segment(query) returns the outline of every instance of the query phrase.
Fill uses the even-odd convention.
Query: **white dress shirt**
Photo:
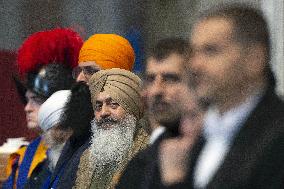
[[[152,131],[152,132],[149,139],[149,144],[153,144],[159,137],[161,135],[165,132],[165,127],[161,126],[160,126],[156,128]]]
[[[206,140],[206,142],[197,160],[196,167],[194,173],[194,184],[195,188],[205,188],[206,186],[211,180],[224,160],[227,153],[234,138],[241,128],[251,112],[255,107],[259,100],[260,96],[255,95],[247,99],[244,103],[239,106],[232,109],[222,115],[220,115],[219,111],[215,108],[209,109],[205,116],[203,132],[203,135]]]

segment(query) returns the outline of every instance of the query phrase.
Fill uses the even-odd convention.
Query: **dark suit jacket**
[[[223,163],[207,187],[211,189],[263,189],[271,188],[272,189],[284,188],[283,182],[284,158],[284,104],[276,95],[272,89],[268,89],[266,93],[250,115],[240,131],[235,138],[233,143]],[[180,183],[174,186],[168,187],[169,188],[192,188],[192,174],[194,171],[194,166],[201,148],[201,146],[197,144],[193,150],[192,158],[190,163],[188,176],[184,183]]]
[[[131,189],[136,188],[134,189],[158,188],[160,185],[159,179],[153,179],[153,177],[158,178],[159,178],[158,157],[158,149],[161,142],[165,139],[171,138],[176,136],[176,134],[167,130],[153,143],[153,144],[144,150],[138,153],[129,163],[118,184],[116,187],[118,189]]]
[[[207,187],[211,189],[263,189],[269,188],[273,189],[284,188],[283,182],[284,158],[284,104],[275,94],[272,89],[269,89],[250,115],[240,131],[235,138],[232,145],[221,166]],[[187,177],[183,183],[178,183],[178,184],[166,187],[160,184],[160,178],[158,170],[154,171],[151,171],[151,181],[146,183],[156,183],[149,186],[141,187],[139,188],[173,188],[184,189],[193,188],[192,183],[192,176],[197,158],[202,147],[202,142],[197,142],[197,143],[190,153],[191,153]],[[126,180],[137,179],[128,174],[128,178],[123,178],[120,188],[130,188],[122,186]],[[143,173],[134,176],[140,178],[140,177],[145,178],[144,174],[148,171],[144,169]],[[158,169],[158,162],[157,162],[150,166],[155,169]],[[144,184],[142,181],[138,181],[137,185]]]

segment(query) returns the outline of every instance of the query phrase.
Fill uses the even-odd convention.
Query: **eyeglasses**
[[[76,67],[72,70],[72,75],[74,79],[78,79],[77,78],[82,71],[84,75],[87,76],[91,76],[95,73],[99,71],[100,71],[100,69],[96,67],[92,66],[85,66],[79,67],[80,66]]]

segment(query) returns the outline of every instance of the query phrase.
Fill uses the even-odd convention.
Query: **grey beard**
[[[48,158],[48,166],[50,171],[53,172],[57,163],[58,160],[60,156],[62,151],[65,144],[66,143],[61,143],[63,144],[59,144],[54,146],[50,148],[49,147]]]
[[[117,169],[118,169],[123,162],[127,157],[128,153],[132,146],[133,142],[134,134],[136,127],[136,118],[132,115],[127,114],[122,120],[117,122],[113,124],[111,128],[106,129],[97,126],[97,122],[99,126],[99,123],[95,120],[92,121],[92,133],[93,133],[91,142],[90,153],[90,162],[91,166],[95,166],[95,172],[99,174],[110,174]]]

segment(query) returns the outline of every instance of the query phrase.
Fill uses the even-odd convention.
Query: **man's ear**
[[[266,50],[264,46],[260,44],[253,44],[246,48],[246,60],[247,69],[248,69],[251,76],[259,76],[260,74],[263,75],[267,62],[267,55]]]

